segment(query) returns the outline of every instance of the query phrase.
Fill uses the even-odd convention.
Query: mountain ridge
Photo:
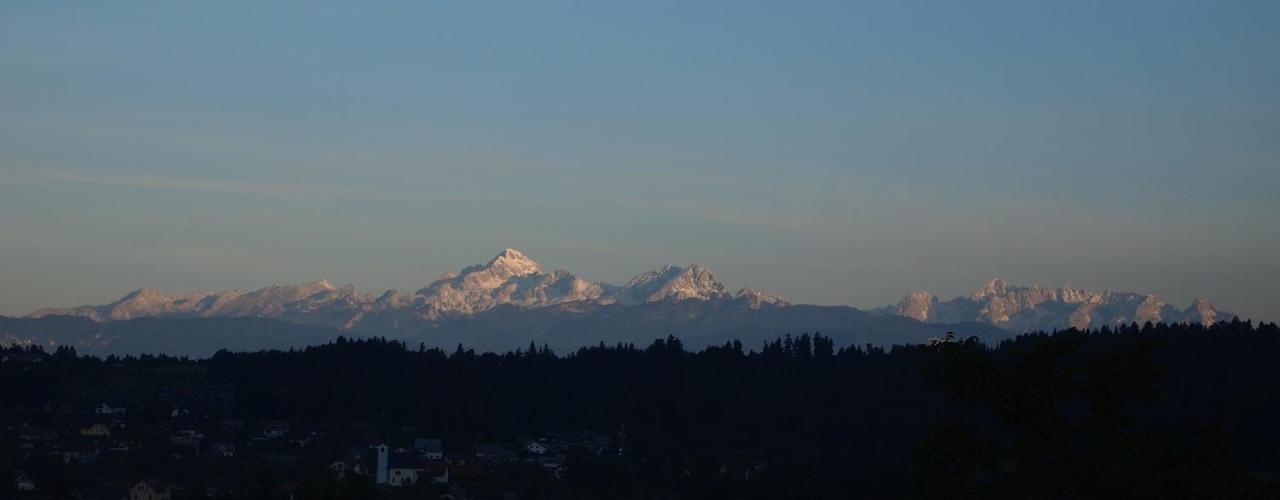
[[[507,248],[485,263],[446,273],[409,295],[390,289],[377,296],[357,292],[352,285],[336,286],[323,279],[300,285],[275,285],[252,291],[238,289],[169,293],[149,287],[130,292],[117,301],[103,305],[40,309],[25,317],[78,316],[101,322],[149,317],[259,317],[360,332],[379,332],[386,329],[397,330],[457,317],[468,317],[504,305],[526,308],[556,307],[578,303],[637,305],[652,302],[691,300],[739,300],[753,307],[787,307],[790,303],[775,295],[746,287],[732,294],[706,267],[696,264],[684,266],[671,265],[638,275],[621,286],[585,280],[565,270],[543,271],[541,265],[515,248]]]

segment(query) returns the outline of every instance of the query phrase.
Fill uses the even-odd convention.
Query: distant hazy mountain
[[[260,318],[146,318],[101,322],[79,317],[51,316],[40,318],[11,318],[0,316],[0,345],[40,345],[49,350],[65,345],[74,346],[79,353],[99,355],[118,354],[167,354],[177,356],[208,357],[220,349],[248,351],[295,348],[326,343],[336,339],[342,332],[327,328],[296,324]]]
[[[0,342],[40,342],[47,345],[70,344],[88,352],[113,353],[136,352],[204,353],[217,348],[298,347],[339,334],[382,336],[435,347],[452,347],[460,343],[475,349],[508,350],[535,342],[563,349],[601,342],[645,342],[674,333],[691,345],[720,344],[737,338],[750,346],[783,334],[819,331],[843,343],[873,344],[920,343],[951,331],[995,341],[1020,331],[1151,321],[1211,323],[1229,317],[1202,299],[1181,311],[1150,295],[1090,291],[1068,288],[1013,287],[994,279],[971,295],[942,302],[929,292],[913,292],[896,305],[867,312],[848,307],[793,305],[778,296],[747,287],[731,294],[705,266],[668,266],[638,275],[621,286],[585,280],[563,270],[544,272],[539,264],[515,249],[507,249],[487,262],[446,274],[408,295],[392,289],[377,296],[359,293],[350,285],[339,287],[323,281],[253,290],[202,291],[174,294],[148,288],[135,291],[110,304],[35,311],[24,320],[7,319],[0,327]],[[224,321],[231,319],[259,319],[258,323]]]
[[[391,336],[413,347],[420,344],[452,350],[458,344],[481,351],[506,351],[527,346],[530,342],[548,345],[561,352],[599,343],[634,343],[645,347],[656,338],[675,335],[693,349],[740,339],[748,349],[759,348],[762,342],[788,334],[820,332],[841,346],[872,344],[880,346],[923,343],[953,330],[994,342],[1011,336],[1008,331],[981,323],[949,325],[928,324],[893,315],[877,315],[847,307],[809,306],[755,306],[749,301],[725,298],[717,300],[690,300],[632,305],[590,303],[534,308],[503,305],[472,315],[421,323],[420,328]],[[263,318],[188,318],[154,317],[98,322],[88,318],[68,316],[46,316],[38,318],[0,318],[0,344],[38,344],[50,349],[62,345],[74,346],[80,353],[101,355],[146,353],[194,356],[208,356],[222,348],[235,351],[298,348],[328,342],[340,335],[360,336],[364,334]]]
[[[968,296],[941,301],[932,292],[920,291],[907,295],[898,304],[877,309],[878,313],[907,317],[926,323],[982,322],[1016,332],[1072,328],[1099,328],[1106,325],[1153,322],[1180,322],[1210,324],[1232,318],[1232,314],[1219,311],[1206,299],[1198,298],[1186,309],[1179,309],[1166,303],[1155,295],[1113,291],[1097,292],[1069,287],[1053,288],[1011,286],[1001,279],[993,279]]]

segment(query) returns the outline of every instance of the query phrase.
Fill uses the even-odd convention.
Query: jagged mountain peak
[[[540,265],[517,250],[511,248],[507,248],[486,263],[470,266],[457,273],[447,273],[423,290],[429,293],[446,285],[465,290],[471,289],[480,290],[488,290],[498,288],[512,278],[542,273]]]
[[[1202,297],[1196,297],[1187,310],[1187,315],[1196,321],[1207,325],[1211,325],[1221,320],[1226,319],[1226,314],[1220,313],[1210,301]]]
[[[1003,278],[996,277],[989,280],[982,286],[975,290],[969,297],[974,300],[980,300],[987,297],[996,296],[1001,296],[1006,295],[1009,291],[1009,286]]]
[[[332,290],[332,289],[336,288],[333,284],[326,279],[320,279],[306,284],[306,286],[320,288],[328,289]]]
[[[158,298],[167,298],[168,294],[161,290],[156,288],[141,288],[128,293],[121,298],[120,301],[143,300]]]
[[[790,303],[778,295],[748,287],[744,287],[734,294],[734,299],[738,301],[745,302],[749,308],[757,309],[765,305],[782,306],[790,306]]]
[[[514,276],[526,275],[541,272],[541,266],[535,261],[531,259],[520,251],[513,248],[506,248],[487,263],[486,267],[497,269],[503,269],[509,272]]]
[[[1213,303],[1206,298],[1202,297],[1196,297],[1191,304],[1192,308],[1204,307],[1213,308]]]
[[[904,297],[896,306],[896,314],[903,316],[912,318],[918,321],[928,321],[935,302],[937,301],[936,297],[932,292],[924,290],[917,290]]]
[[[687,266],[667,265],[657,270],[644,273],[635,277],[622,286],[616,301],[625,304],[634,304],[672,300],[676,301],[689,299],[706,300],[729,297],[724,285],[717,280],[709,269],[699,264],[694,264]]]

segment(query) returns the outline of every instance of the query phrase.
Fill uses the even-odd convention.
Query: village
[[[158,416],[155,411],[139,412],[125,404],[102,401],[87,407],[10,408],[0,425],[0,478],[7,478],[0,497],[19,499],[72,498],[84,500],[165,500],[195,498],[239,498],[251,495],[288,499],[309,485],[331,491],[341,487],[393,497],[399,493],[412,494],[412,498],[473,499],[473,489],[489,480],[496,468],[518,467],[541,474],[551,482],[563,477],[570,457],[616,456],[624,452],[625,430],[609,435],[585,431],[557,432],[534,436],[515,435],[490,442],[450,443],[413,425],[388,425],[369,421],[300,425],[284,420],[247,420],[218,414],[209,403],[219,398],[216,390],[186,401],[165,393],[161,399],[176,402]],[[9,356],[4,363],[40,362],[31,359]]]
[[[297,428],[277,418],[252,423],[235,418],[201,418],[182,408],[174,408],[167,421],[156,427],[130,418],[128,408],[102,403],[59,425],[28,423],[4,426],[0,436],[12,480],[1,497],[40,499],[57,496],[88,500],[159,500],[240,497],[257,487],[252,470],[271,471],[271,496],[289,500],[301,485],[300,477],[323,474],[326,485],[345,482],[361,483],[391,495],[399,491],[432,492],[440,499],[468,499],[468,486],[482,484],[494,468],[506,464],[534,465],[554,480],[562,478],[570,454],[619,455],[624,434],[609,436],[586,431],[562,432],[540,436],[515,436],[503,441],[447,445],[440,437],[420,436],[418,427],[383,428],[371,422],[350,422],[346,432],[317,427]],[[160,465],[149,472],[145,464]]]

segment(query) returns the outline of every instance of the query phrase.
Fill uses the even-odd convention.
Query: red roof
[[[471,479],[484,477],[487,471],[483,464],[473,463],[469,464],[455,464],[450,466],[450,472],[452,477],[462,479]]]
[[[431,477],[441,477],[446,475],[449,471],[449,467],[448,463],[442,460],[428,460],[424,462],[424,471]]]

